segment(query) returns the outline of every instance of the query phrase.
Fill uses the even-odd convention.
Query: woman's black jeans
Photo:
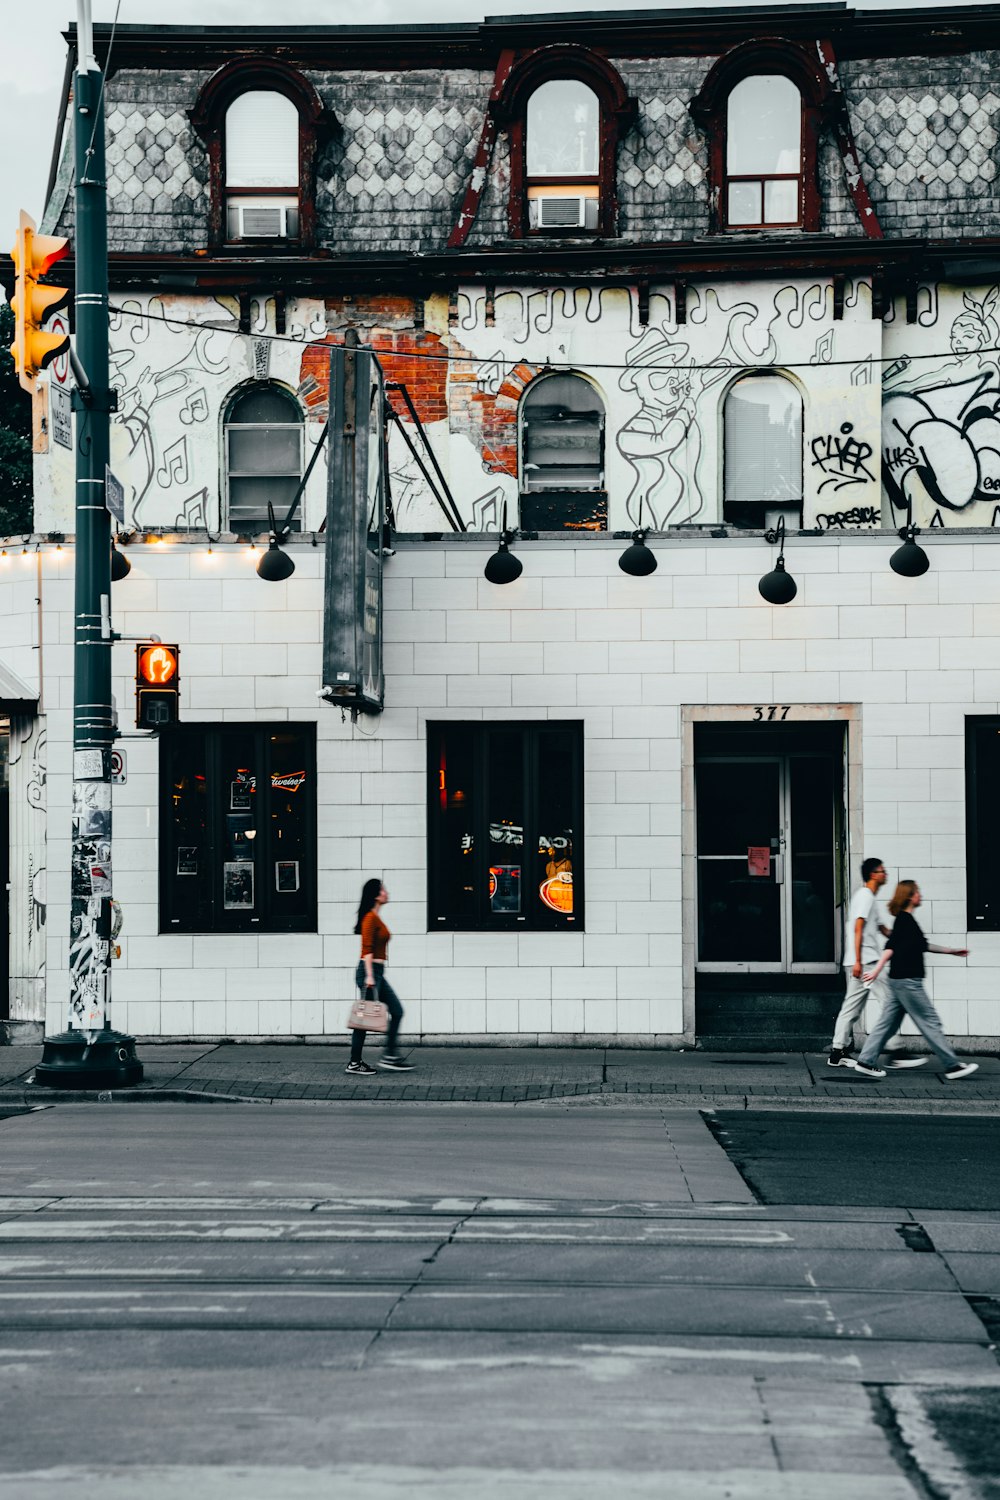
[[[385,1037],[384,1050],[386,1054],[392,1056],[395,1052],[399,1029],[403,1014],[403,1008],[400,1001],[384,976],[384,965],[376,962],[372,964],[377,998],[386,1005],[389,1013],[389,1024]],[[352,1033],[351,1062],[361,1062],[367,1032],[356,1028]],[[364,973],[362,968],[359,972],[359,988],[364,991]]]

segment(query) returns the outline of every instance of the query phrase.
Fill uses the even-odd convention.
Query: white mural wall
[[[379,350],[388,378],[406,381],[467,528],[498,530],[504,501],[512,524],[518,512],[517,401],[531,379],[554,368],[577,371],[591,382],[605,403],[608,527],[704,525],[723,521],[722,407],[733,380],[752,370],[782,374],[797,387],[803,402],[803,528],[833,530],[900,527],[910,514],[923,527],[992,526],[1000,510],[1000,287],[921,286],[914,323],[899,299],[884,320],[871,318],[871,286],[848,281],[838,318],[831,279],[690,286],[681,322],[671,284],[651,291],[643,321],[636,287],[467,288],[420,303],[395,297],[392,318],[380,315],[380,299],[290,300],[279,336],[274,298],[253,299],[249,332],[241,333],[236,299],[157,295],[114,298],[111,377],[121,396],[112,431],[112,464],[126,488],[128,526],[176,530],[226,530],[223,424],[231,397],[249,383],[274,380],[299,397],[305,414],[306,462],[327,415],[324,345],[351,323]],[[403,438],[390,433],[390,467],[397,529],[408,532],[446,532],[450,527]],[[55,445],[36,462],[37,529],[72,531],[72,452]],[[318,464],[305,497],[303,529],[318,529],[325,514],[325,462]]]

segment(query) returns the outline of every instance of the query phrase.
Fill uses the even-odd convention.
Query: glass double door
[[[840,783],[836,756],[821,751],[747,756],[706,756],[696,763],[697,896],[698,968],[703,971],[828,972],[836,966],[839,921],[837,868]]]

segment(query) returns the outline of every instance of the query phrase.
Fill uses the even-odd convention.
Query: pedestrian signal
[[[11,253],[16,275],[15,290],[10,304],[15,315],[15,337],[10,349],[21,386],[33,394],[38,374],[70,347],[69,332],[45,332],[42,327],[50,315],[67,304],[70,296],[69,288],[39,285],[40,280],[55,263],[68,254],[69,239],[37,234],[34,221],[23,210]]]
[[[179,650],[177,646],[153,642],[138,645],[136,649],[136,723],[138,728],[157,731],[179,722]]]

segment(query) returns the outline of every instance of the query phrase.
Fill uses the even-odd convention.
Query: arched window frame
[[[312,84],[295,69],[277,59],[238,59],[222,67],[205,85],[190,116],[192,125],[206,146],[208,155],[210,207],[209,248],[220,249],[228,242],[226,218],[225,129],[227,112],[236,99],[245,93],[261,91],[280,93],[293,103],[299,116],[298,189],[299,234],[291,243],[306,251],[316,246],[316,167],[319,150],[336,127],[336,118],[324,106]],[[270,248],[287,249],[289,238],[278,241],[253,240],[255,249],[265,252]]]
[[[755,529],[763,529],[773,523],[768,518],[769,512],[796,509],[799,514],[795,523],[800,526],[805,496],[805,469],[804,442],[806,418],[806,393],[799,381],[784,368],[772,366],[750,367],[739,370],[727,384],[721,395],[718,409],[722,515],[723,522]],[[799,441],[797,453],[798,497],[786,506],[775,503],[730,499],[727,454],[727,408],[732,395],[739,385],[750,378],[769,379],[782,382],[797,400],[799,415]],[[749,508],[749,523],[730,508],[734,506]],[[786,523],[791,529],[792,521],[786,517]]]
[[[753,232],[753,226],[728,224],[727,121],[729,98],[737,84],[752,76],[780,75],[786,77],[799,91],[802,109],[799,215],[798,224],[775,226],[771,233],[819,232],[821,221],[821,202],[818,167],[818,146],[821,133],[830,123],[836,107],[835,87],[815,52],[783,38],[761,38],[741,44],[718,59],[690,106],[691,116],[708,137],[710,168],[710,228],[712,232]]]
[[[275,391],[297,412],[297,422],[280,425],[295,426],[299,436],[297,479],[301,482],[305,464],[305,413],[295,392],[282,382],[270,379],[247,381],[231,390],[221,408],[221,472],[223,529],[238,535],[259,535],[268,529],[268,517],[261,511],[256,529],[248,529],[249,522],[234,522],[231,512],[231,490],[230,433],[233,427],[244,427],[258,425],[234,423],[232,417],[234,410],[245,397],[259,391]],[[303,518],[305,494],[290,524],[290,531],[304,530]],[[281,526],[291,500],[290,494],[288,500],[275,504],[275,519]],[[272,424],[258,424],[263,428]],[[290,471],[286,477],[293,477]]]
[[[607,59],[582,47],[566,44],[536,49],[515,60],[499,94],[489,107],[499,126],[508,132],[510,148],[509,232],[512,238],[537,237],[611,237],[617,233],[617,146],[636,116],[637,100],[629,96],[619,73]],[[600,112],[597,228],[533,229],[529,226],[527,158],[527,111],[529,98],[542,84],[558,80],[574,80],[587,86],[597,96]]]
[[[607,398],[594,381],[581,370],[541,370],[522,390],[518,408],[518,484],[521,526],[527,530],[581,530],[602,531],[607,529],[608,488],[607,483]],[[526,463],[526,413],[545,384],[557,378],[568,378],[578,382],[593,394],[595,407],[600,409],[598,428],[598,477],[593,484],[568,483],[564,486],[531,485],[527,482]]]

